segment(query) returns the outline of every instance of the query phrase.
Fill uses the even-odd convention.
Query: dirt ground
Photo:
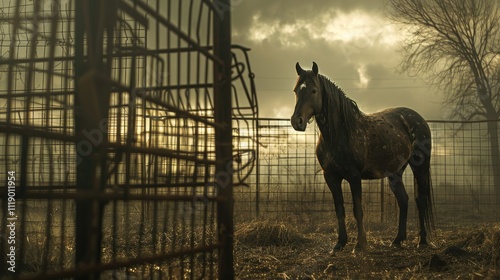
[[[351,253],[356,241],[352,238],[344,251],[329,255],[337,234],[333,232],[334,224],[317,225],[313,228],[294,227],[282,222],[260,221],[245,223],[239,226],[236,232],[235,259],[235,271],[238,279],[500,279],[500,224],[485,223],[473,226],[450,226],[436,229],[430,237],[431,246],[426,249],[417,249],[417,230],[408,231],[408,240],[401,249],[388,246],[396,232],[396,226],[378,225],[367,226],[369,247],[368,252],[361,254]],[[348,231],[351,236],[356,236],[356,228],[352,225],[348,226]]]

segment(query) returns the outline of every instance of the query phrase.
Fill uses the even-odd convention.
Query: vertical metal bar
[[[103,119],[107,120],[108,101],[104,95],[106,91],[102,86],[96,87],[96,76],[86,74],[89,69],[97,70],[109,74],[102,66],[103,42],[103,18],[98,14],[105,13],[97,0],[77,0],[75,10],[75,79],[77,86],[75,86],[75,127],[77,158],[77,192],[101,191],[106,180],[102,165],[105,161],[105,149],[107,138],[107,132],[103,130],[102,141],[93,147],[88,143],[86,152],[82,151],[81,145],[90,142],[86,139],[85,132],[96,130]],[[102,222],[103,205],[97,200],[88,199],[76,201],[76,231],[75,260],[76,266],[83,264],[99,263],[101,254]],[[76,278],[79,279],[99,279],[99,273],[90,273]],[[89,97],[93,97],[98,104],[84,103]],[[83,87],[88,83],[94,83],[94,87],[90,86],[90,91]],[[91,115],[91,112],[97,112],[98,116]],[[84,41],[85,33],[87,34],[87,42]],[[81,81],[82,77],[86,79],[85,83]],[[85,49],[88,53],[85,58]],[[88,106],[97,106],[92,109]]]
[[[381,223],[384,223],[384,181],[383,177],[380,181],[380,214],[381,212],[380,218]]]
[[[253,122],[254,126],[255,133],[256,157],[255,161],[256,167],[256,184],[255,182],[256,190],[255,202],[256,212],[256,217],[258,218],[260,214],[260,153],[259,149],[261,141],[259,136],[260,134],[260,121],[258,118],[258,114],[257,112],[257,117],[255,121]],[[253,81],[252,79],[252,83],[253,85]]]
[[[214,55],[222,60],[222,65],[214,62],[214,114],[215,122],[223,125],[223,127],[217,127],[215,131],[216,149],[216,178],[218,189],[217,195],[220,199],[217,203],[218,238],[222,246],[219,250],[218,267],[219,279],[234,279],[233,256],[233,196],[232,173],[232,132],[231,109],[232,105],[231,96],[231,35],[230,0],[217,0],[216,5],[223,10],[218,10],[218,14],[213,17],[214,29]]]
[[[77,81],[82,77],[86,70],[84,59],[84,27],[83,0],[76,0],[75,7],[75,48],[75,59],[74,63],[75,67],[74,80]],[[75,266],[84,261],[87,250],[87,240],[86,236],[87,226],[87,208],[84,201],[76,202],[75,241]],[[78,191],[87,184],[90,184],[86,175],[88,170],[88,161],[84,159],[78,163],[78,139],[84,139],[80,132],[82,127],[82,116],[80,116],[78,108],[80,108],[80,100],[76,98],[74,99],[75,107],[74,121],[75,123],[75,132],[77,139],[75,146],[77,153],[77,172],[76,176],[77,180],[76,185]],[[77,87],[75,87],[75,97],[78,95]]]

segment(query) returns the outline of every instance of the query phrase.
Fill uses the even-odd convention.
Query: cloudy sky
[[[397,67],[401,57],[399,52],[402,35],[401,31],[384,17],[384,0],[338,0],[334,1],[320,0],[305,1],[301,0],[233,0],[232,21],[233,43],[242,45],[252,48],[250,52],[252,67],[256,77],[261,117],[278,117],[289,118],[293,112],[294,101],[293,88],[296,81],[295,63],[299,61],[304,69],[311,69],[313,60],[318,64],[320,73],[326,75],[344,89],[348,96],[357,102],[362,111],[369,113],[378,111],[388,107],[403,106],[412,108],[419,112],[427,119],[444,119],[445,115],[441,111],[442,95],[419,78],[397,73]]]

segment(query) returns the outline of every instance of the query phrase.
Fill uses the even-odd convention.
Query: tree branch
[[[498,5],[494,0],[473,1],[469,0],[388,0],[388,17],[395,22],[400,24],[411,35],[406,38],[402,49],[403,59],[400,65],[401,70],[412,75],[422,76],[432,84],[447,92],[445,103],[454,107],[451,114],[457,117],[463,118],[498,115],[500,111],[500,83],[494,77],[498,72],[500,41],[500,13]]]

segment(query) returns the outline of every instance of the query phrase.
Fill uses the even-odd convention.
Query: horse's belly
[[[388,141],[379,147],[375,147],[368,151],[367,160],[365,160],[365,166],[362,172],[362,177],[366,179],[377,179],[386,177],[391,174],[400,170],[407,162],[410,156],[411,148],[401,144]]]
[[[387,175],[379,171],[373,170],[364,170],[361,174],[361,178],[364,179],[380,179],[386,177],[387,177]]]

